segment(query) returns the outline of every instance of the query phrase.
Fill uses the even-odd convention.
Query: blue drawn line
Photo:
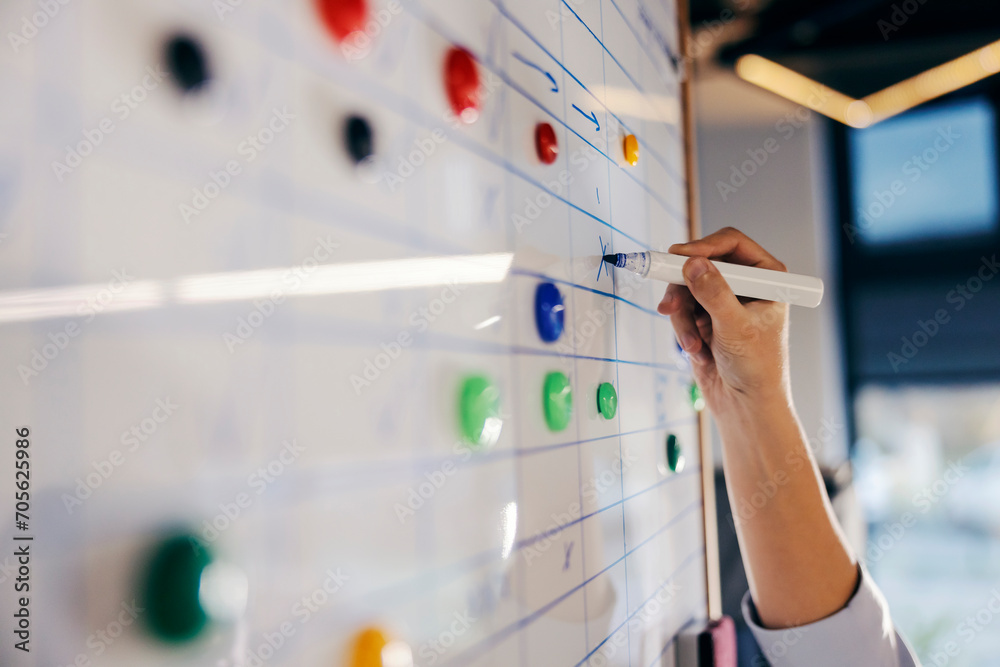
[[[675,182],[682,185],[684,182],[654,148],[610,110],[569,70],[511,14],[505,9],[501,0],[490,0],[497,8],[499,12],[547,55],[573,80],[599,104],[603,106],[609,115],[615,118],[621,126],[638,138],[642,147],[650,153],[660,163]],[[494,72],[509,86],[547,113],[613,163],[616,163],[607,154],[585,138],[562,117],[558,116],[516,83],[510,79],[507,72],[498,70]],[[659,204],[669,213],[683,219],[683,215],[647,184],[627,170],[626,175],[638,185],[649,193],[650,197]],[[424,14],[419,15],[434,30],[454,42],[455,38]],[[415,5],[407,5],[408,10],[418,10]],[[524,174],[517,174],[525,179]]]
[[[573,104],[572,107],[576,110],[582,115],[586,118],[594,123],[596,127],[596,131],[600,131],[601,127],[596,115],[596,112],[592,111],[589,115],[582,110],[577,105]]]
[[[672,582],[681,571],[695,560],[699,553],[697,550],[688,555],[684,560],[674,571],[669,577],[665,579],[655,588],[653,593],[648,597],[630,614],[626,618],[620,625],[615,628],[592,650],[578,663],[573,667],[581,667],[604,646],[607,642],[612,640],[623,628],[627,628],[629,623],[632,619],[638,613],[665,588]],[[670,634],[675,635],[688,623],[686,622],[677,631]]]
[[[470,663],[507,638],[533,623],[579,590],[585,589],[587,585],[606,573],[635,552],[634,548],[578,585],[571,588],[540,608],[481,640],[444,664],[448,666]],[[598,650],[630,621],[646,604],[679,575],[681,571],[696,560],[697,555],[704,554],[704,545],[689,554],[659,585],[651,595],[599,644],[574,667],[580,667]],[[701,503],[697,502],[682,511],[666,524],[658,529],[650,538],[656,537],[693,509],[700,507]]]
[[[670,638],[653,660],[647,667],[655,667],[660,664],[661,664],[663,656],[673,647],[677,640],[678,635],[696,619],[693,615],[689,615],[685,621],[678,628],[677,632],[671,633]]]
[[[615,163],[607,153],[596,146],[594,142],[585,137],[565,119],[557,115],[529,93],[522,88],[515,82],[507,77],[505,73],[498,73],[501,79],[509,86],[533,104],[551,116],[555,121],[563,126],[609,161]],[[626,172],[627,176],[648,193],[650,197],[662,207],[668,213],[675,216],[679,219],[683,219],[683,215],[647,184],[637,178],[630,172]],[[679,184],[684,183],[668,171],[672,178]],[[648,144],[640,140],[643,147]],[[518,173],[523,178],[527,178],[522,174]]]
[[[485,62],[491,66],[496,66],[493,55],[496,51],[497,40],[501,32],[503,25],[501,17],[497,15],[490,25],[487,43],[487,50],[485,56]]]
[[[598,204],[600,204],[600,198],[599,191],[599,187],[595,187],[595,192],[596,190]]]
[[[675,53],[668,40],[664,35],[662,35],[651,19],[648,11],[641,0],[637,3],[640,9],[640,19],[651,33],[656,41],[659,47],[664,51],[664,55],[670,60],[675,70],[678,70],[681,60],[680,54]],[[612,0],[612,4],[619,10],[625,23],[631,27],[628,20],[618,7],[616,2]]]
[[[484,221],[488,224],[492,221],[495,208],[499,195],[499,188],[495,185],[489,187],[485,197],[484,196],[483,216]]]
[[[607,110],[608,114],[615,118],[622,127],[639,137],[638,133],[634,131],[616,114],[610,109],[572,72],[556,57],[506,9],[501,0],[490,0],[502,15],[507,19],[547,55],[574,81],[595,100]],[[674,179],[680,181],[679,175],[674,173],[668,162],[650,145],[649,150]],[[642,145],[647,146],[646,142],[640,141]]]
[[[594,38],[602,48],[615,63],[618,67],[632,83],[638,92],[648,99],[646,92],[641,85],[633,76],[629,71],[625,69],[614,55],[610,51],[603,42],[569,4],[566,0],[561,0],[562,4],[574,15],[583,26]],[[662,166],[669,171],[671,168],[669,164],[658,152],[651,149],[651,152]],[[608,112],[615,116],[625,128],[638,137],[639,135],[634,132],[615,114],[608,107]],[[607,104],[602,105],[607,109]],[[671,127],[668,123],[667,128]]]
[[[608,244],[605,244],[601,236],[599,236],[599,241],[602,248],[601,255],[602,259],[606,253]],[[599,282],[601,274],[602,269],[604,264],[603,260],[599,262],[599,270],[597,276],[597,281]]]
[[[571,6],[567,0],[561,0],[562,5],[572,13],[578,20],[585,30],[591,34],[601,47],[615,63],[618,67],[631,82],[639,92],[645,95],[645,92],[639,82],[634,77],[620,62],[610,51],[603,42]]]
[[[512,56],[524,64],[540,72],[546,76],[552,85],[551,92],[555,93],[560,92],[556,81],[553,75],[540,66],[528,60],[523,55],[513,51]]]
[[[660,318],[667,317],[654,310],[642,306],[619,295],[578,284],[552,276],[523,269],[511,268],[510,273],[514,275],[519,275],[528,276],[579,289],[610,298],[617,302],[625,303],[650,315]],[[621,359],[614,359],[615,363],[634,363]],[[673,368],[668,364],[661,364],[665,369]],[[584,356],[576,355],[579,358],[588,358]]]

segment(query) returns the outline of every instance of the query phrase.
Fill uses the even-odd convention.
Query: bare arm
[[[788,369],[788,305],[769,302],[739,300],[707,258],[785,271],[784,265],[739,231],[727,228],[704,239],[671,247],[670,252],[694,257],[684,267],[686,286],[670,285],[658,310],[670,317],[679,341],[692,358],[694,375],[720,428],[728,490],[752,596],[762,624],[773,629],[804,625],[834,614],[847,604],[858,583],[857,561],[840,530],[792,402]],[[749,519],[738,519],[742,499],[748,502],[770,483],[778,486],[776,493]]]

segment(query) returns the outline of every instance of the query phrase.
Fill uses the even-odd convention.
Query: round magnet
[[[481,109],[480,75],[474,56],[466,49],[459,47],[453,47],[448,52],[445,59],[444,77],[446,90],[450,104],[454,113],[465,123],[470,124],[477,120]]]
[[[390,643],[386,633],[376,628],[366,628],[355,635],[350,650],[350,667],[384,667],[383,652]]]
[[[343,40],[354,33],[363,31],[369,15],[367,0],[317,0],[317,8],[325,26],[338,42]]]
[[[210,619],[202,602],[201,590],[203,574],[213,561],[213,557],[202,540],[194,534],[181,534],[166,539],[155,549],[148,563],[141,595],[146,611],[143,618],[151,632],[163,641],[181,642],[193,639],[203,632]]]
[[[548,374],[545,379],[543,389],[543,409],[546,422],[550,430],[554,432],[562,431],[568,426],[572,413],[572,391],[568,377],[561,372],[555,371]]]
[[[633,166],[637,165],[639,160],[639,144],[635,135],[629,134],[624,139],[623,147],[624,151],[624,156],[627,163]]]
[[[487,377],[480,375],[472,375],[463,380],[459,393],[459,415],[461,434],[468,443],[477,447],[489,447],[497,442],[502,426],[502,419],[500,415],[500,393],[495,384]]]
[[[705,400],[699,387],[696,382],[692,382],[690,388],[690,400],[693,408],[696,412],[700,412],[705,408],[706,404]]]
[[[542,340],[549,343],[556,342],[564,331],[565,309],[562,295],[556,285],[546,282],[538,285],[535,296],[535,319],[538,332]]]
[[[535,132],[535,141],[537,154],[540,161],[544,164],[553,164],[557,159],[559,152],[558,142],[555,131],[552,125],[546,122],[537,124]]]
[[[374,141],[372,128],[367,120],[363,117],[355,115],[347,118],[344,127],[344,140],[346,149],[353,162],[357,165],[371,158],[374,152]]]
[[[617,392],[612,384],[606,382],[599,385],[597,392],[597,398],[598,410],[603,417],[608,420],[613,419],[617,411],[618,399]]]
[[[667,463],[670,470],[677,473],[682,472],[685,466],[685,461],[680,444],[677,438],[674,434],[668,434],[666,441],[666,453]]]
[[[206,55],[201,45],[192,36],[181,34],[171,38],[165,45],[165,61],[167,69],[178,88],[185,93],[194,93],[207,83],[211,77]]]

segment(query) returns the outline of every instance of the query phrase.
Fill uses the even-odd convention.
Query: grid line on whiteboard
[[[517,27],[557,64],[565,74],[569,75],[607,114],[615,118],[622,127],[629,128],[621,119],[563,64],[562,59],[557,58],[511,15],[498,5],[500,13]],[[615,163],[608,153],[596,146],[573,128],[566,121],[566,113],[560,116],[549,109],[512,80],[506,70],[497,68],[494,72],[507,84],[548,114],[555,120],[593,148],[610,162]],[[626,176],[630,179],[663,207],[665,211],[679,217],[679,212],[665,199],[647,184],[633,174],[626,172]],[[457,43],[453,36],[435,20],[420,10],[419,17],[427,26],[443,37]],[[651,154],[656,155],[664,168],[677,184],[683,184],[683,180],[663,161],[647,142],[643,140],[645,146],[650,150]],[[487,57],[479,56],[483,68],[490,69]],[[415,5],[406,5],[407,9],[412,13],[416,12]],[[476,52],[475,48],[470,48],[471,52]],[[564,103],[567,96],[563,95]],[[517,169],[512,164],[511,169]]]
[[[462,653],[450,660],[445,662],[446,665],[460,664],[476,657],[492,645],[506,638],[510,633],[518,631],[529,625],[570,596],[580,590],[619,563],[624,561],[629,552],[587,579],[579,585],[564,592],[556,598],[530,614],[525,616],[468,648]],[[659,584],[653,594],[646,599],[643,604],[650,600],[687,566],[697,561],[697,556],[703,552],[703,546],[691,552],[671,574]],[[660,533],[670,527],[674,522],[668,522],[656,532]],[[626,620],[623,625],[642,608],[641,604]],[[701,506],[700,502],[690,506],[691,511]],[[613,632],[603,639],[602,644],[613,636]],[[633,552],[645,545],[645,542],[634,548]],[[677,519],[683,518],[684,515],[677,515]]]

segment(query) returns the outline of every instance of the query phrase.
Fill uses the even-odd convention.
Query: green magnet
[[[200,599],[202,576],[214,559],[205,544],[195,535],[180,534],[165,540],[157,547],[150,559],[145,577],[142,595],[146,610],[145,619],[150,631],[160,639],[170,642],[181,642],[191,640],[200,634],[210,621]]]
[[[462,383],[459,396],[459,412],[461,433],[467,442],[478,447],[492,446],[498,440],[502,426],[499,407],[500,401],[500,392],[490,379],[481,375],[474,375],[466,378]]]
[[[690,398],[692,406],[696,412],[701,412],[705,407],[706,403],[698,384],[692,381],[690,388]]]
[[[668,434],[666,441],[666,451],[667,463],[670,470],[677,473],[682,472],[685,466],[685,459],[682,453],[682,449],[675,434]]]
[[[550,430],[555,432],[564,430],[568,426],[572,412],[572,392],[569,380],[565,374],[556,371],[548,374],[545,378],[543,392],[543,404],[545,419]]]
[[[617,411],[618,399],[616,391],[614,387],[611,383],[603,383],[599,385],[597,392],[597,404],[599,412],[607,420],[613,419]]]

